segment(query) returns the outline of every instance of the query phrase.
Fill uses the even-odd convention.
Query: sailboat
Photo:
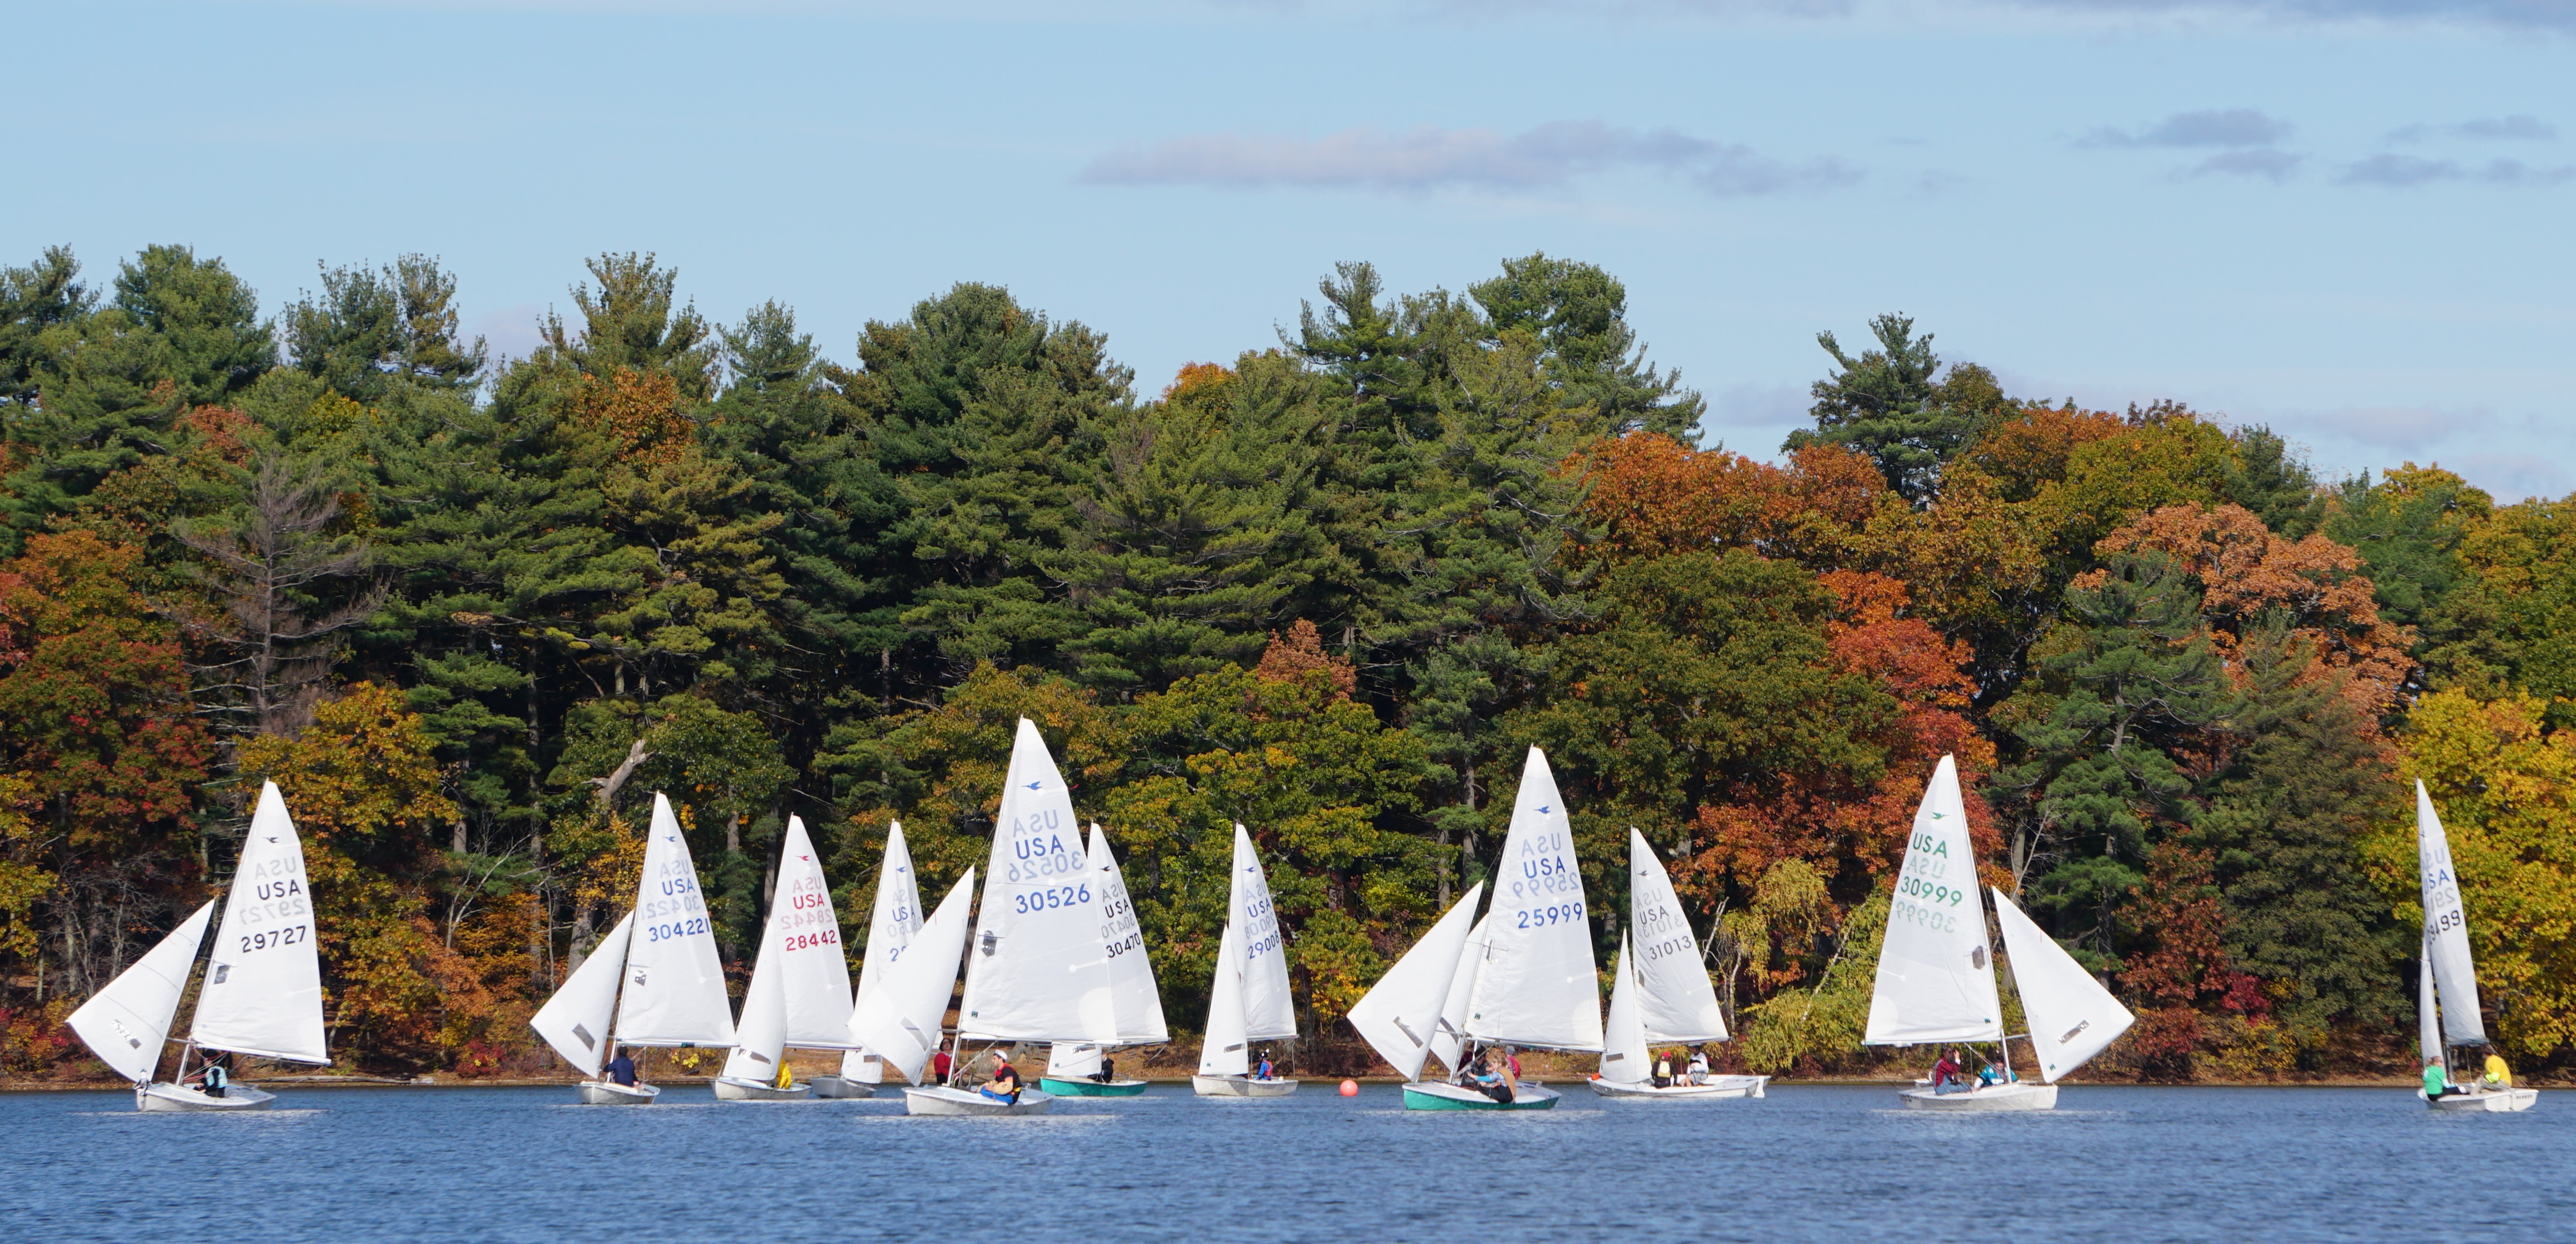
[[[148,1111],[242,1111],[268,1108],[275,1095],[247,1085],[231,1084],[216,1095],[187,1083],[190,1059],[201,1049],[314,1065],[328,1065],[313,909],[300,841],[275,783],[265,781],[226,897],[188,1039],[172,1082],[152,1079],[215,905],[209,901],[70,1016],[67,1023],[104,1062],[136,1084],[137,1109]]]
[[[2419,982],[2419,1047],[2425,1060],[2440,1060],[2448,1079],[2451,1048],[2487,1045],[2461,893],[2444,829],[2422,781],[2416,781],[2420,886],[2424,926]],[[2472,1078],[2464,1092],[2426,1099],[2431,1108],[2448,1111],[2516,1112],[2530,1109],[2537,1102],[2537,1090],[2517,1087],[2489,1089]]]
[[[1479,1045],[1601,1053],[1604,1034],[1588,917],[1567,814],[1543,752],[1530,748],[1497,870],[1491,910],[1471,929],[1464,927],[1477,891],[1454,907],[1352,1010],[1352,1023],[1408,1079],[1403,1095],[1408,1110],[1551,1109],[1560,1094],[1528,1080],[1512,1085],[1509,1100],[1497,1100],[1472,1087],[1419,1080],[1423,1057],[1436,1052],[1457,1074]]]
[[[922,925],[923,915],[919,890],[900,822],[891,822],[872,910],[867,946],[846,1027],[853,1037],[867,1019],[872,1005],[892,969]],[[871,1096],[883,1079],[884,1059],[861,1044],[845,1052],[838,1075],[814,1077],[815,1096],[826,1098],[862,1098]]]
[[[850,1033],[883,1065],[917,1086],[933,1053],[943,1042],[943,1023],[957,985],[975,887],[975,871],[971,866],[927,920],[915,926],[901,956],[888,958],[882,972],[873,977],[863,1007],[851,1018]]]
[[[1112,1003],[1120,1029],[1115,1043],[1059,1042],[1051,1046],[1049,1064],[1039,1086],[1055,1096],[1120,1097],[1141,1095],[1148,1083],[1142,1079],[1102,1077],[1103,1058],[1113,1049],[1167,1043],[1169,1035],[1136,911],[1125,886],[1122,871],[1097,821],[1090,828],[1088,856],[1101,906],[1101,916],[1112,981]]]
[[[1914,819],[1878,962],[1864,1042],[1872,1046],[1996,1042],[2009,1052],[1970,836],[1953,756],[1940,760]],[[1899,1094],[1908,1108],[1977,1112],[2054,1109],[2058,1081],[2108,1045],[2135,1021],[2130,1012],[1997,888],[1990,892],[2038,1058],[2042,1084],[2019,1081],[1970,1089],[1922,1083]]]
[[[1640,831],[1631,828],[1629,931],[1644,942],[1632,959],[1627,933],[1623,934],[1605,1034],[1605,1047],[1599,1073],[1590,1081],[1597,1094],[1628,1099],[1714,1100],[1764,1097],[1769,1077],[1744,1075],[1684,1077],[1661,1088],[1652,1083],[1650,1042],[1692,1046],[1728,1040],[1722,1012],[1702,960],[1702,952],[1665,869]]]
[[[819,860],[801,817],[789,816],[773,897],[752,979],[747,987],[735,1043],[722,1074],[711,1083],[719,1100],[802,1100],[812,1091],[812,1083],[781,1083],[784,1051],[788,1047],[844,1051],[856,1046],[847,1031],[852,998],[837,920]]]
[[[1105,934],[1104,898],[1092,872],[1065,784],[1033,722],[1021,718],[1010,759],[967,968],[956,1041],[961,1051],[966,1042],[1116,1044],[1119,1039],[1115,976]],[[974,1089],[937,1085],[906,1088],[907,1113],[918,1115],[1043,1114],[1055,1098],[1041,1089],[1025,1088],[1013,1102],[992,1098]]]
[[[1292,1039],[1297,1035],[1282,934],[1264,873],[1248,831],[1239,822],[1234,828],[1228,911],[1213,975],[1210,1011],[1200,1062],[1192,1081],[1199,1096],[1272,1097],[1292,1094],[1298,1086],[1296,1079],[1253,1077],[1249,1048],[1253,1042]]]
[[[728,1048],[737,1039],[710,919],[686,842],[665,796],[656,793],[635,904],[530,1021],[532,1029],[587,1078],[576,1090],[581,1104],[652,1104],[661,1091],[651,1084],[620,1085],[599,1075],[613,1046],[699,1048]]]

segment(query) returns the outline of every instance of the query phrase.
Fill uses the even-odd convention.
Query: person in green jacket
[[[2423,1074],[2423,1093],[2429,1101],[2449,1095],[2465,1094],[2465,1089],[2448,1083],[2446,1070],[2439,1059],[2428,1059]]]

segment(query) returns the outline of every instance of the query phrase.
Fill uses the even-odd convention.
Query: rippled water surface
[[[898,1098],[789,1104],[713,1103],[703,1087],[674,1087],[652,1108],[573,1107],[568,1089],[284,1089],[274,1112],[239,1116],[135,1114],[128,1094],[0,1094],[0,1150],[10,1239],[153,1241],[449,1240],[794,1241],[897,1237],[1036,1240],[2011,1239],[2564,1239],[2576,1236],[2576,1094],[2549,1092],[2525,1115],[2433,1115],[2405,1090],[2067,1088],[2055,1113],[1943,1117],[1902,1111],[1889,1088],[1780,1087],[1765,1101],[1609,1104],[1577,1091],[1549,1114],[1405,1113],[1394,1089],[1372,1085],[1352,1100],[1314,1082],[1292,1099],[1199,1101],[1177,1084],[1125,1101],[1062,1102],[1050,1118],[907,1119]]]

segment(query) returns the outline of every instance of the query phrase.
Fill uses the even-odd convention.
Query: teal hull
[[[1084,1079],[1067,1079],[1041,1078],[1039,1087],[1045,1092],[1058,1097],[1129,1097],[1142,1095],[1148,1083],[1140,1080],[1102,1083]]]
[[[1404,1103],[1407,1110],[1452,1111],[1519,1111],[1552,1109],[1559,1099],[1556,1093],[1531,1086],[1522,1099],[1508,1103],[1496,1102],[1480,1094],[1444,1086],[1409,1085],[1404,1089]]]

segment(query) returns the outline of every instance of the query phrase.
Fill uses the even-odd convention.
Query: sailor
[[[1993,1087],[2012,1083],[2017,1078],[2006,1066],[2002,1059],[1998,1057],[1987,1064],[1978,1075],[1979,1087]]]
[[[637,1080],[635,1064],[623,1047],[618,1047],[606,1067],[607,1076],[610,1082],[627,1087],[635,1087]]]
[[[2510,1072],[2501,1056],[2491,1050],[2485,1059],[2483,1075],[2480,1082],[2482,1088],[2492,1091],[2500,1091],[2512,1088]]]
[[[1513,1078],[1506,1077],[1503,1060],[1498,1050],[1488,1049],[1481,1060],[1471,1068],[1471,1086],[1498,1103],[1510,1104],[1515,1098]]]
[[[953,1065],[951,1056],[944,1047],[934,1051],[930,1066],[933,1082],[946,1085],[951,1079]]]
[[[1273,1062],[1265,1052],[1258,1062],[1254,1070],[1254,1078],[1258,1080],[1267,1081],[1275,1078],[1275,1070]]]
[[[1964,1086],[1958,1084],[1963,1068],[1957,1050],[1946,1050],[1932,1068],[1931,1075],[1932,1086],[1936,1094],[1946,1094]]]
[[[2427,1100],[2435,1100],[2450,1095],[2465,1095],[2468,1090],[2460,1086],[2448,1083],[2446,1069],[2438,1058],[2428,1059],[2422,1077],[2422,1091]]]
[[[1707,1081],[1711,1068],[1704,1048],[1695,1048],[1691,1050],[1687,1069],[1690,1083],[1699,1084]]]
[[[782,1057],[779,1061],[777,1074],[774,1083],[774,1087],[783,1091],[793,1089],[792,1070]]]
[[[1099,1061],[1099,1068],[1088,1077],[1095,1082],[1105,1084],[1109,1083],[1115,1078],[1114,1059],[1104,1050]]]
[[[1673,1085],[1673,1060],[1669,1050],[1658,1054],[1653,1065],[1651,1080],[1652,1086],[1656,1088],[1667,1088]]]
[[[1016,1104],[1021,1091],[1021,1081],[1018,1073],[1004,1056],[997,1054],[995,1068],[989,1081],[978,1090],[986,1098]]]
[[[229,1083],[228,1069],[225,1065],[226,1054],[218,1052],[209,1056],[201,1070],[203,1091],[207,1096],[220,1099],[225,1097]]]

